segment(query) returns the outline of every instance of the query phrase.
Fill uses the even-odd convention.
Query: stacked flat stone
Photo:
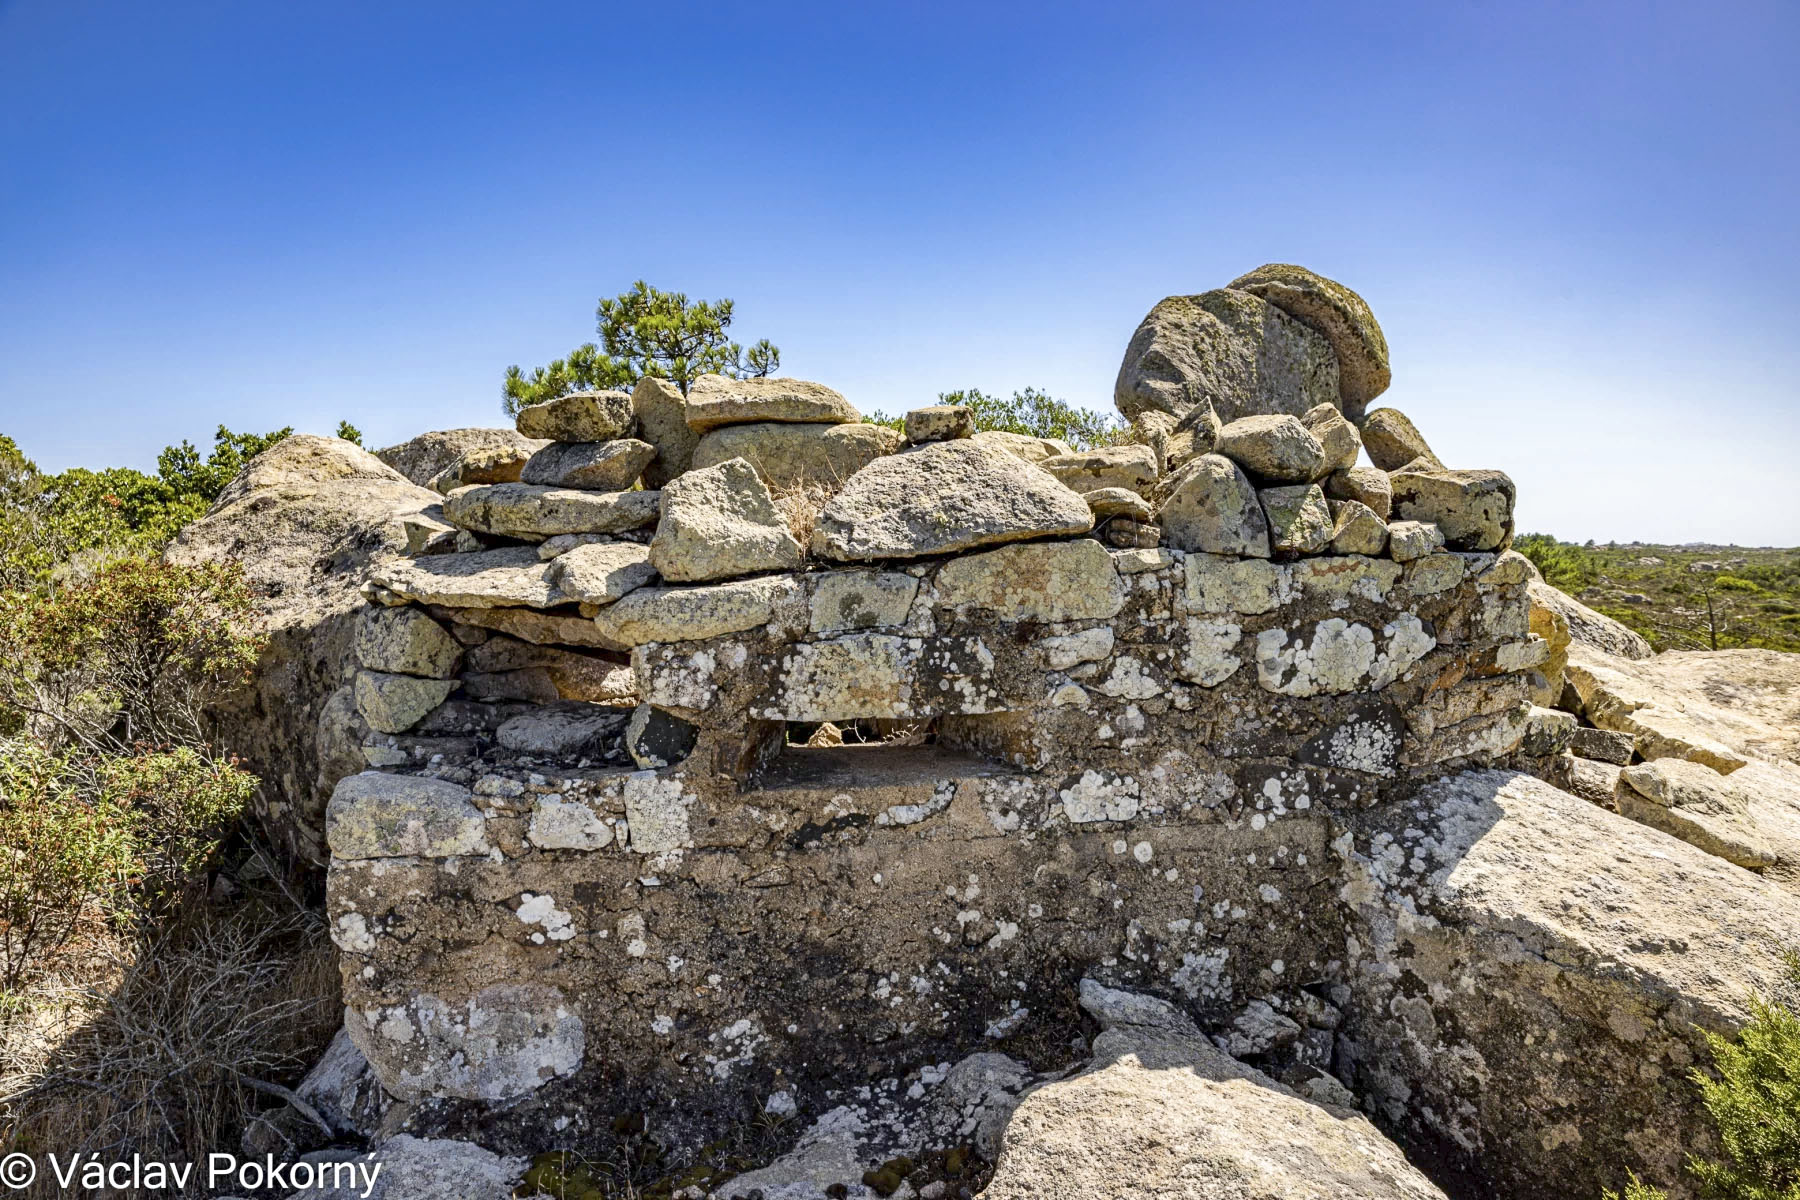
[[[395,667],[390,656],[367,655],[355,702],[373,740],[371,764],[386,767],[490,734],[507,751],[619,761],[628,738],[645,761],[663,761],[682,738],[664,722],[641,719],[628,729],[620,714],[640,696],[626,657],[637,646],[739,633],[771,619],[771,605],[810,556],[819,564],[914,560],[1037,538],[1082,536],[1096,527],[1127,545],[1155,545],[1147,493],[1159,469],[1148,447],[1123,447],[1084,456],[1053,440],[975,431],[968,409],[944,405],[909,416],[906,433],[861,420],[853,405],[829,387],[801,380],[701,376],[685,395],[664,379],[642,379],[633,392],[580,392],[521,410],[517,435],[460,437],[461,454],[432,460],[435,482],[452,486],[442,504],[406,520],[410,556],[377,568],[364,591],[381,606],[371,623],[406,613],[405,629],[464,649]],[[789,513],[821,510],[807,546],[795,536]],[[488,461],[511,454],[504,471]]]
[[[1354,292],[1297,268],[1272,265],[1202,297],[1174,298],[1156,307],[1129,348],[1116,399],[1132,420],[1132,441],[1078,452],[1060,441],[976,428],[969,408],[941,404],[908,412],[900,429],[864,421],[841,393],[809,380],[698,377],[685,394],[668,380],[645,378],[631,391],[581,392],[522,409],[513,431],[458,431],[416,454],[446,494],[442,505],[408,519],[410,557],[376,568],[365,591],[380,605],[353,697],[383,766],[488,737],[514,753],[657,763],[680,760],[680,687],[643,657],[652,648],[788,627],[794,611],[838,607],[842,619],[904,629],[931,618],[907,614],[922,580],[941,604],[977,558],[993,605],[1045,587],[1079,598],[1100,586],[1107,549],[1249,580],[1255,563],[1316,559],[1336,575],[1392,579],[1414,598],[1454,592],[1510,544],[1512,485],[1500,472],[1448,471],[1403,414],[1363,408],[1387,385],[1386,346],[1372,315]],[[885,659],[816,666],[883,686]],[[399,631],[438,652],[396,656],[384,649]]]

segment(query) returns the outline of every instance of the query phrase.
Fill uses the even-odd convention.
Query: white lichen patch
[[[1121,655],[1113,663],[1111,672],[1098,686],[1100,691],[1113,698],[1139,700],[1158,695],[1163,691],[1162,687],[1139,660],[1129,655]]]
[[[1136,816],[1140,807],[1139,787],[1135,778],[1087,769],[1073,785],[1059,792],[1065,814],[1072,823],[1128,820]]]
[[[689,812],[695,798],[684,791],[679,778],[659,779],[655,771],[639,771],[628,776],[623,789],[631,850],[644,854],[660,854],[693,846],[689,825]]]
[[[615,837],[613,828],[586,804],[566,801],[555,795],[544,795],[537,798],[529,825],[528,837],[533,844],[544,849],[596,850],[611,844]]]
[[[1101,661],[1112,654],[1115,639],[1113,630],[1106,625],[1074,633],[1043,638],[1038,644],[1044,655],[1045,664],[1052,670],[1065,671],[1081,663]]]
[[[340,949],[348,953],[367,953],[375,950],[376,940],[363,915],[356,912],[348,912],[339,916],[332,924],[330,932],[333,943]]]
[[[551,895],[526,892],[521,894],[515,914],[523,924],[540,926],[542,931],[531,934],[531,939],[539,944],[549,941],[562,941],[572,939],[575,933],[571,913],[557,907]]]
[[[1223,683],[1242,666],[1242,659],[1233,653],[1242,637],[1242,627],[1226,620],[1191,618],[1186,623],[1187,645],[1175,668],[1175,673],[1182,678],[1209,688]]]
[[[1316,623],[1310,636],[1277,628],[1259,633],[1257,640],[1257,666],[1260,685],[1267,690],[1296,697],[1383,689],[1436,645],[1435,640],[1412,613],[1401,613],[1378,634],[1365,625],[1333,617]]]

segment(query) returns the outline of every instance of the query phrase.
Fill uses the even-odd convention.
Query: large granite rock
[[[870,423],[819,424],[760,422],[751,424],[723,426],[704,433],[694,451],[691,464],[694,469],[711,467],[738,457],[750,463],[771,489],[778,491],[800,487],[822,487],[834,491],[869,462],[899,450],[904,439],[898,430]]]
[[[1261,298],[1242,291],[1219,289],[1194,296],[1171,296],[1158,303],[1138,327],[1129,344],[1115,386],[1115,405],[1128,419],[1154,409],[1182,416],[1200,399],[1211,401],[1223,422],[1248,415],[1284,413],[1297,416],[1321,403],[1339,403],[1339,374],[1336,356],[1326,338]]]
[[[799,566],[804,554],[755,469],[746,459],[734,458],[716,465],[696,468],[669,483],[663,494],[661,518],[649,548],[649,564],[669,582],[708,582],[761,572],[793,570]]]
[[[655,642],[696,641],[763,626],[771,619],[775,601],[788,585],[784,577],[736,580],[702,587],[640,588],[601,610],[592,623],[615,645],[634,646]]]
[[[492,550],[438,555],[380,563],[368,573],[372,582],[406,601],[458,608],[504,607],[517,606],[544,609],[566,602],[552,579],[553,563],[540,560],[532,547],[513,546]]]
[[[839,561],[918,558],[1036,537],[1085,533],[1094,521],[1084,500],[1048,473],[976,437],[929,444],[877,460],[857,473],[819,515],[811,549],[817,556]]]
[[[457,681],[421,678],[417,676],[365,670],[356,675],[353,686],[357,710],[371,729],[384,733],[401,733],[411,728],[446,699],[459,686]]]
[[[358,663],[368,670],[441,679],[453,677],[462,655],[462,647],[435,621],[423,612],[409,607],[394,609],[366,609],[357,634],[355,650]]]
[[[635,427],[635,414],[631,395],[621,391],[576,392],[520,409],[516,419],[517,430],[525,437],[568,443],[601,442],[629,436]]]
[[[1268,520],[1271,551],[1278,555],[1308,555],[1321,553],[1330,545],[1335,533],[1335,525],[1322,489],[1317,484],[1298,484],[1288,486],[1262,489],[1258,494]]]
[[[903,418],[903,438],[909,445],[971,437],[975,432],[973,413],[967,406],[941,404],[908,411]]]
[[[655,376],[645,376],[638,381],[632,393],[632,405],[637,421],[637,437],[655,447],[656,456],[642,473],[646,488],[659,488],[688,469],[700,437],[687,423],[686,398],[675,384]]]
[[[1159,516],[1167,543],[1178,550],[1268,558],[1271,552],[1268,522],[1254,486],[1240,468],[1224,455],[1206,454],[1193,459],[1168,480]]]
[[[510,1200],[528,1163],[524,1157],[502,1157],[470,1142],[399,1134],[382,1142],[378,1150],[348,1158],[309,1156],[319,1162],[318,1174],[308,1173],[308,1185],[287,1200]],[[288,1178],[298,1178],[292,1166]]]
[[[1062,440],[998,430],[986,430],[974,433],[971,438],[974,442],[1003,450],[1028,462],[1039,463],[1050,457],[1072,453],[1072,448]]]
[[[1151,446],[1126,444],[1045,458],[1037,464],[1071,489],[1081,493],[1107,488],[1118,488],[1144,494],[1154,487],[1159,471],[1157,456]]]
[[[423,487],[429,487],[433,480],[467,454],[493,449],[498,449],[514,454],[523,451],[527,456],[547,443],[543,440],[525,437],[512,429],[494,428],[460,428],[423,433],[405,442],[374,451],[375,457],[410,481]]]
[[[1777,857],[1751,817],[1749,797],[1730,780],[1707,766],[1679,759],[1662,759],[1625,767],[1620,774],[1629,789],[1618,794],[1620,814],[1663,831],[1706,852],[1754,871],[1774,865]]]
[[[1632,660],[1650,659],[1655,652],[1645,638],[1621,623],[1590,608],[1540,579],[1533,579],[1528,586],[1533,613],[1544,610],[1544,618],[1533,617],[1534,622],[1550,627],[1560,625],[1565,632],[1560,638],[1566,662],[1566,648],[1571,643],[1578,643],[1612,656]],[[1557,647],[1553,639],[1552,650],[1554,657]],[[1543,633],[1534,625],[1533,632]]]
[[[658,520],[662,492],[650,490],[602,492],[519,483],[469,487],[456,491],[443,499],[442,511],[446,520],[459,527],[478,533],[529,540],[537,540],[567,534],[608,534],[625,532],[654,524]]]
[[[1363,1116],[1348,1109],[1306,1100],[1256,1069],[1235,1060],[1213,1045],[1184,1014],[1158,999],[1108,989],[1084,979],[1081,1005],[1102,1024],[1089,1066],[1071,1078],[1042,1084],[1026,1094],[1003,1129],[996,1175],[982,1195],[988,1200],[1034,1200],[1054,1196],[1101,1200],[1164,1196],[1174,1200],[1337,1200],[1344,1197],[1440,1200],[1445,1195]]]
[[[1280,484],[1307,484],[1323,476],[1330,468],[1324,449],[1310,431],[1294,415],[1249,415],[1227,423],[1220,429],[1216,441],[1216,452],[1238,463],[1254,478],[1264,482]]]
[[[1569,647],[1571,643],[1571,625],[1568,614],[1558,600],[1574,601],[1534,576],[1528,583],[1528,593],[1530,600],[1529,631],[1546,643],[1546,656],[1532,685],[1532,700],[1535,704],[1557,706],[1561,700]]]
[[[1337,408],[1330,405],[1320,405],[1301,416],[1300,421],[1318,441],[1325,454],[1325,463],[1322,474],[1353,469],[1361,452],[1361,438],[1355,427]]]
[[[1348,1079],[1368,1110],[1480,1175],[1503,1196],[1593,1196],[1620,1183],[1627,1167],[1658,1183],[1679,1181],[1687,1154],[1712,1152],[1711,1127],[1688,1075],[1711,1058],[1702,1030],[1728,1034],[1743,1027],[1751,994],[1771,995],[1788,973],[1784,955],[1800,941],[1800,900],[1751,873],[1526,775],[1483,770],[1428,784],[1409,804],[1370,811],[1334,844],[1347,868],[1341,898],[1362,915],[1344,963],[1352,996],[1338,1040]]]
[[[1632,660],[1617,659],[1580,642],[1571,643],[1565,673],[1579,698],[1583,715],[1595,726],[1632,735],[1638,755],[1645,759],[1678,758],[1700,763],[1725,775],[1744,766],[1749,758],[1718,737],[1716,723],[1709,719],[1711,706],[1677,701],[1634,669]]]
[[[634,438],[621,438],[604,442],[557,442],[534,453],[521,469],[519,479],[522,484],[620,493],[630,489],[657,454],[656,447]]]
[[[354,643],[365,603],[360,591],[368,567],[398,555],[406,545],[404,522],[439,501],[436,494],[406,479],[373,455],[340,439],[294,434],[254,458],[224,490],[206,515],[183,530],[167,553],[172,562],[235,561],[241,565],[256,605],[255,625],[265,639],[247,693],[239,691],[207,714],[211,734],[224,751],[239,755],[260,781],[254,809],[277,842],[304,859],[324,861],[324,809],[337,779],[363,768],[359,745],[364,733],[348,688],[355,663]],[[430,464],[417,446],[400,459],[422,473]]]
[[[522,444],[502,444],[479,446],[464,453],[430,480],[428,486],[442,495],[465,486],[517,482],[526,463],[536,451],[549,444],[522,439]]]
[[[592,605],[609,604],[656,579],[657,571],[650,563],[650,549],[635,543],[594,543],[577,547],[555,558],[550,577],[562,594],[577,602]]]
[[[1442,465],[1410,419],[1399,410],[1389,407],[1369,412],[1359,427],[1364,449],[1373,465],[1385,471],[1397,471],[1422,458],[1435,467]]]
[[[1353,500],[1329,501],[1332,520],[1330,548],[1333,553],[1377,557],[1387,550],[1389,535],[1386,522],[1366,505]]]
[[[701,375],[691,383],[687,398],[686,418],[691,429],[700,433],[725,425],[768,422],[837,424],[860,421],[860,415],[840,393],[821,384],[790,378],[757,378],[737,379],[716,375]]]
[[[1385,522],[1391,515],[1392,488],[1388,473],[1376,467],[1352,467],[1332,471],[1323,484],[1327,497],[1335,500],[1356,501],[1365,505]]]
[[[337,784],[327,810],[328,836],[333,856],[344,859],[444,857],[487,853],[486,819],[474,804],[469,789],[449,781],[369,771],[347,777]]]
[[[1430,522],[1439,526],[1450,549],[1466,551],[1487,551],[1504,549],[1511,545],[1514,529],[1513,513],[1517,489],[1508,475],[1498,470],[1449,470],[1427,471],[1408,470],[1392,474],[1394,513],[1400,518]]]
[[[1259,296],[1323,335],[1330,343],[1337,357],[1341,408],[1353,422],[1360,419],[1369,401],[1386,391],[1392,379],[1386,340],[1367,303],[1353,290],[1296,265],[1271,262],[1234,280],[1227,286]]]

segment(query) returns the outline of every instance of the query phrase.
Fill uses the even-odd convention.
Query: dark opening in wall
[[[847,719],[834,722],[786,721],[784,746],[819,748],[838,746],[925,746],[937,743],[937,718],[868,718]]]

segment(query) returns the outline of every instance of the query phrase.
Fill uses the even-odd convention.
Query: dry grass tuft
[[[836,492],[836,488],[817,483],[790,484],[770,491],[776,508],[788,525],[790,531],[803,550],[809,550],[819,514]]]
[[[13,993],[0,1021],[0,1151],[118,1156],[201,1162],[209,1151],[237,1152],[241,1133],[260,1110],[285,1104],[280,1097],[316,1059],[341,1020],[338,977],[321,915],[289,905],[252,901],[224,911],[204,907],[148,937],[109,934],[86,942],[77,954],[25,991]]]

